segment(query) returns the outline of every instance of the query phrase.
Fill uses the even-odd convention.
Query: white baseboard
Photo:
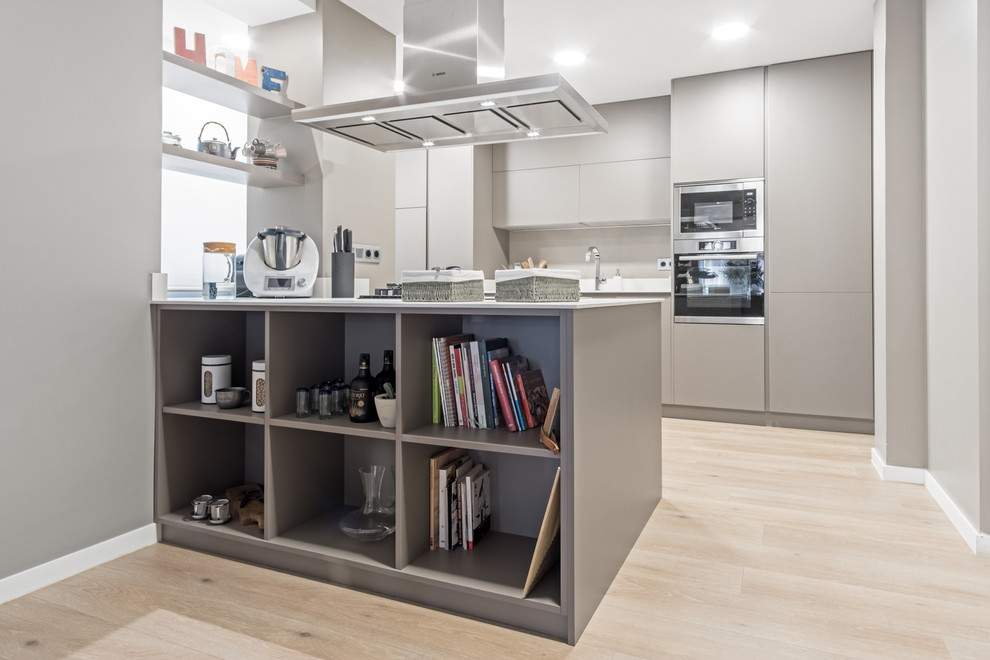
[[[5,578],[0,579],[0,603],[4,603],[60,581],[106,562],[157,542],[157,530],[155,524],[149,524],[134,530]]]
[[[990,542],[985,534],[980,533],[954,501],[950,495],[946,492],[930,472],[926,472],[924,485],[974,553],[981,554],[990,554]]]
[[[871,451],[871,462],[882,480],[918,484],[924,484],[927,471],[922,468],[917,468],[886,465],[880,455],[874,446]]]
[[[917,484],[923,484],[974,553],[982,555],[990,555],[990,534],[979,532],[947,493],[927,469],[885,465],[875,447],[871,451],[871,463],[883,480]]]

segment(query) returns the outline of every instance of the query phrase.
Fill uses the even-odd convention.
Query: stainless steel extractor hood
[[[339,104],[292,110],[293,120],[385,152],[432,147],[503,142],[607,132],[607,122],[557,73],[504,81],[503,20],[503,0],[405,0],[403,58],[404,92],[393,96]]]

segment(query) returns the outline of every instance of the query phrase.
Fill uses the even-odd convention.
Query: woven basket
[[[475,302],[484,300],[483,271],[431,270],[429,271],[402,271],[402,301],[407,302]]]
[[[539,269],[516,269],[495,271],[495,301],[500,302],[577,302],[581,296],[579,286],[580,272],[575,270]]]

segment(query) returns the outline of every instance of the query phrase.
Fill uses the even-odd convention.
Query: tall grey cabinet
[[[672,182],[677,183],[745,178],[759,178],[764,176],[764,66],[672,80],[671,127]]]
[[[769,411],[859,419],[873,419],[872,288],[872,163],[871,156],[872,72],[871,53],[864,52],[770,66],[767,71],[767,192],[768,236],[767,240]]]

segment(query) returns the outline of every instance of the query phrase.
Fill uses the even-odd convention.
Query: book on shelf
[[[560,556],[560,468],[558,467],[555,476],[546,508],[523,589],[524,598],[530,593],[540,579]]]
[[[431,550],[438,547],[440,516],[439,518],[440,498],[439,492],[440,482],[438,472],[439,468],[463,457],[467,457],[467,450],[460,448],[449,448],[435,454],[429,459],[430,497],[430,529],[429,546]]]
[[[449,349],[450,345],[473,339],[473,334],[458,334],[445,337],[439,337],[433,339],[441,397],[441,406],[444,417],[444,425],[449,426],[456,426],[458,422],[458,417],[455,388],[455,374],[450,357]]]
[[[537,369],[523,372],[516,375],[516,380],[520,396],[523,411],[528,427],[532,428],[542,425],[546,417],[549,405],[549,399],[541,370]]]
[[[504,357],[492,359],[489,364],[493,381],[498,399],[501,416],[508,430],[513,432],[518,430],[512,410],[511,404],[507,388],[505,383],[502,362]]]
[[[457,425],[462,426],[466,426],[467,422],[464,393],[463,374],[460,356],[459,344],[454,344],[449,347],[451,369],[454,376],[454,393],[456,402],[457,416]]]
[[[432,424],[439,424],[441,420],[441,405],[440,401],[441,397],[439,383],[438,368],[435,350],[431,350],[432,360]]]
[[[522,415],[518,392],[517,391],[515,375],[521,372],[529,369],[528,359],[523,356],[508,356],[502,361],[507,390],[509,394],[510,402],[517,426],[520,431],[528,428]]]
[[[455,482],[451,486],[450,500],[451,512],[451,526],[450,530],[451,540],[449,548],[454,549],[459,546],[466,550],[467,539],[465,535],[466,527],[464,522],[467,514],[467,502],[465,492],[465,482],[468,474],[481,466],[472,463],[459,469]]]
[[[469,479],[470,485],[468,489],[470,494],[470,527],[468,549],[473,549],[483,536],[489,531],[491,522],[491,499],[490,495],[491,481],[491,473],[489,468],[484,468]]]
[[[469,359],[471,370],[471,385],[477,428],[489,428],[485,405],[484,384],[482,378],[481,359],[483,342],[479,341],[473,341],[469,343]]]
[[[458,472],[463,473],[473,465],[473,461],[466,454],[463,450],[459,450],[464,453],[438,469],[436,476],[439,484],[438,493],[438,520],[437,547],[444,549],[450,549],[451,538],[450,491],[458,476]]]
[[[490,364],[491,360],[509,354],[508,339],[499,337],[479,341],[479,352],[482,384],[487,428],[494,429],[500,426],[498,413],[497,398],[491,373]]]
[[[467,412],[467,426],[470,428],[478,428],[478,415],[474,391],[475,387],[474,382],[474,374],[472,360],[471,342],[463,342],[459,347],[463,371],[465,405]]]
[[[471,494],[473,485],[473,481],[484,468],[483,464],[475,464],[458,482],[459,489],[458,493],[461,517],[460,522],[461,528],[460,532],[462,549],[467,550],[472,547],[472,522],[473,516],[472,499]]]

